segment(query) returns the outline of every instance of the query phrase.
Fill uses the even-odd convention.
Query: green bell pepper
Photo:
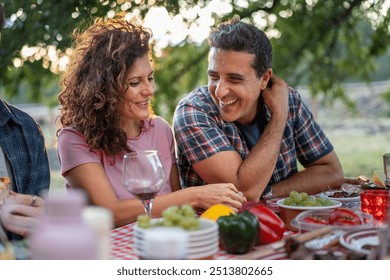
[[[237,214],[231,214],[228,216],[223,216],[219,217],[217,221],[219,228],[219,232],[220,240],[224,249],[229,253],[236,254],[243,254],[249,252],[256,243],[258,235],[259,227],[259,223],[257,218],[251,213],[247,211],[242,212]]]

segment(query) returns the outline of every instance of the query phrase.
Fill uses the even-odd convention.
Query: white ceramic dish
[[[212,233],[195,236],[188,235],[189,240],[191,243],[200,242],[200,243],[207,242],[211,239],[218,238],[218,229],[216,232],[212,232]],[[135,232],[134,230],[133,234],[134,238],[136,238],[142,240],[144,239],[144,233],[142,232]]]
[[[359,195],[352,197],[333,197],[329,195],[333,195],[336,192],[340,192],[340,190],[333,190],[331,191],[326,191],[318,195],[322,196],[321,197],[339,201],[341,202],[343,207],[350,208],[352,208],[360,206],[360,195]]]
[[[284,200],[286,199],[281,199],[277,201],[277,204],[279,211],[278,211],[281,218],[284,222],[286,226],[286,229],[293,231],[298,231],[298,229],[292,225],[291,226],[291,221],[299,214],[305,211],[311,210],[314,209],[319,210],[332,209],[341,207],[342,203],[338,201],[334,200],[331,200],[333,204],[334,205],[326,206],[311,206],[313,207],[296,206],[284,205]]]
[[[198,229],[189,231],[182,230],[187,236],[188,240],[187,257],[189,259],[211,259],[216,252],[218,251],[219,247],[219,239],[218,226],[216,222],[206,219],[199,218],[200,225]],[[148,246],[145,242],[145,236],[156,231],[156,235],[161,230],[167,229],[166,227],[154,226],[147,229],[141,228],[136,224],[134,227],[133,235],[134,235],[135,252],[142,258],[146,258],[145,249]],[[161,217],[157,219],[152,219],[152,224],[161,221]]]
[[[339,201],[332,199],[331,198],[333,205],[327,206],[305,206],[295,206],[285,205],[283,204],[285,199],[281,199],[277,201],[277,205],[281,208],[297,210],[310,210],[314,209],[318,210],[331,209],[338,208],[342,206],[342,203]]]
[[[218,246],[209,246],[211,247],[206,247],[201,250],[193,251],[188,251],[187,255],[187,259],[193,259],[191,260],[200,259],[212,259],[214,255],[218,252],[219,248]],[[145,259],[146,255],[145,251],[139,248],[135,247],[134,246],[134,250],[137,255],[142,259]]]
[[[217,234],[212,234],[214,235],[210,235],[207,239],[203,239],[199,240],[190,239],[188,243],[189,248],[195,248],[212,245],[213,244],[218,244],[219,242],[219,235]],[[134,243],[138,244],[142,244],[144,242],[144,238],[139,238],[141,237],[134,236]]]
[[[347,232],[340,236],[339,240],[340,244],[346,248],[356,252],[366,254],[370,254],[369,248],[377,246],[380,244],[379,241],[378,229],[366,229],[357,231]]]
[[[193,236],[205,235],[218,231],[218,226],[216,222],[212,221],[213,220],[199,218],[199,222],[200,224],[199,229],[186,231],[190,237]],[[146,230],[148,230],[149,229],[140,228],[136,223],[134,227],[134,232],[136,233],[137,232],[142,233]],[[152,225],[153,224],[157,223],[163,219],[161,218],[155,218],[151,220]]]
[[[204,246],[192,247],[187,248],[187,254],[191,255],[196,254],[198,254],[204,252],[209,252],[215,250],[213,249],[218,249],[219,245],[219,244],[214,242],[211,244],[205,244]],[[135,242],[135,248],[139,251],[145,252],[144,251],[144,244],[146,243]]]

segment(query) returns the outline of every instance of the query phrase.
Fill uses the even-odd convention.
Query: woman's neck
[[[140,135],[143,121],[139,120],[128,120],[122,127],[122,128],[125,132],[128,138],[135,138],[139,136]]]

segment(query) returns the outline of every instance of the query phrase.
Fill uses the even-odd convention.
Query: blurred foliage
[[[353,108],[354,104],[347,97],[341,85],[344,81],[357,80],[389,79],[390,72],[377,73],[377,62],[379,58],[389,54],[390,36],[390,15],[382,11],[386,0],[369,1],[355,0],[320,1],[316,0],[251,0],[226,0],[231,6],[231,10],[225,14],[212,14],[215,24],[236,17],[256,25],[269,34],[274,48],[274,72],[285,79],[291,85],[308,84],[313,96],[324,95],[327,103],[332,104],[336,99],[344,101],[347,106]],[[22,96],[32,101],[56,105],[56,96],[58,92],[58,71],[57,62],[50,59],[49,53],[54,52],[60,57],[64,56],[67,48],[71,47],[71,35],[74,28],[82,28],[90,23],[93,17],[106,15],[113,11],[117,12],[122,10],[145,16],[151,7],[164,6],[171,17],[196,6],[205,7],[213,1],[207,0],[200,1],[186,0],[139,0],[135,1],[113,0],[69,0],[65,1],[45,0],[27,0],[21,1],[3,0],[6,13],[6,26],[2,33],[0,70],[0,96],[13,97]],[[173,110],[181,96],[196,86],[207,83],[207,42],[200,44],[193,43],[189,37],[178,45],[165,47],[155,60],[156,93],[155,100],[155,111],[170,120]],[[44,51],[22,62],[22,67],[15,67],[24,45],[41,47]],[[196,17],[182,19],[190,26],[198,22],[199,12]]]

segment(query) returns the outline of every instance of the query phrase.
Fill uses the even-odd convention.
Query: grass
[[[383,160],[382,156],[385,152],[389,152],[389,141],[382,135],[366,136],[368,135],[328,135],[333,144],[337,154],[343,167],[344,173],[346,177],[355,177],[359,175],[365,175],[368,177],[372,177],[372,171],[376,169],[383,169]]]

